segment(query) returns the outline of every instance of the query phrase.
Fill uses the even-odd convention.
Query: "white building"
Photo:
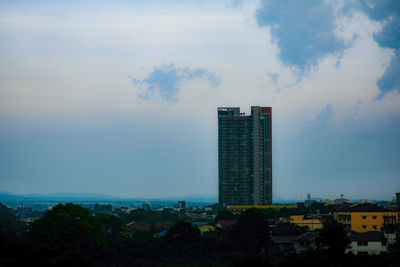
[[[356,232],[352,231],[351,234],[351,243],[350,248],[347,249],[347,252],[351,251],[354,254],[363,253],[374,254],[378,254],[382,252],[387,252],[387,240],[382,232],[378,231],[373,231],[361,233]]]

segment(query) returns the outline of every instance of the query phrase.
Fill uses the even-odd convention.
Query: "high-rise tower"
[[[219,203],[223,205],[259,205],[272,204],[272,107],[267,107],[251,106],[251,115],[246,115],[240,112],[240,107],[220,107],[217,109],[218,115],[218,160],[219,182]]]

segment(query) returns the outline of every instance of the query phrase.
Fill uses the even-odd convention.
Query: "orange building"
[[[348,210],[344,211],[334,212],[334,219],[340,223],[343,224],[346,229],[351,230],[358,232],[380,231],[383,225],[391,225],[396,223],[400,221],[400,213],[395,211],[389,211],[375,205],[363,205],[353,204]]]

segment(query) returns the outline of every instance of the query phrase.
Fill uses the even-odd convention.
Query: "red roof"
[[[219,225],[222,227],[232,227],[236,222],[236,220],[219,220],[218,222],[218,226]]]
[[[151,225],[149,224],[144,223],[140,222],[132,222],[128,224],[127,224],[125,228],[127,232],[144,231],[149,231],[151,229]]]
[[[173,224],[174,226],[174,223],[170,221],[163,221],[165,222],[160,222],[155,224],[155,228],[158,229],[169,229]]]

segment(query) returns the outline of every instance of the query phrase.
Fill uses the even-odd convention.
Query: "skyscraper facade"
[[[267,107],[251,106],[251,115],[246,115],[240,112],[240,107],[220,107],[217,109],[218,115],[218,161],[219,183],[219,203],[223,205],[261,205],[272,204],[272,107]]]

